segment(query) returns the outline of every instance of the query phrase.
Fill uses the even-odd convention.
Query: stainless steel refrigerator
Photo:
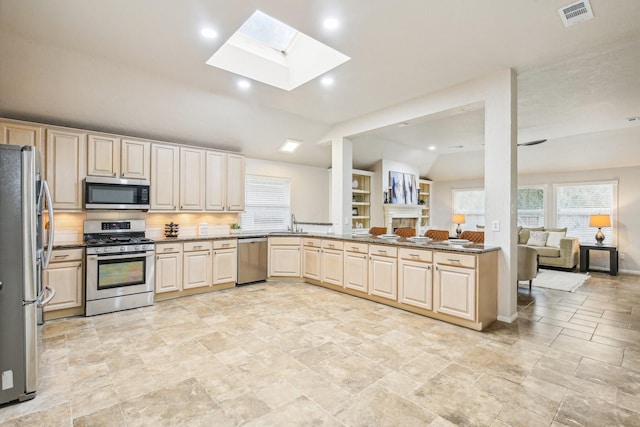
[[[47,185],[41,175],[39,151],[30,146],[0,145],[0,404],[17,400],[22,401],[35,397],[37,384],[38,352],[38,310],[54,297],[56,291],[42,284],[42,271],[47,267],[51,254],[53,239],[51,234],[47,250],[43,249],[43,214],[44,198],[48,198],[49,220],[53,232],[53,212]]]

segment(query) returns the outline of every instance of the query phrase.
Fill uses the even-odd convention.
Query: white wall
[[[599,181],[618,180],[618,194],[617,237],[616,241],[620,253],[624,254],[625,259],[619,259],[619,270],[634,273],[640,273],[640,217],[640,193],[637,186],[640,181],[640,167],[619,168],[585,171],[561,172],[551,173],[518,175],[518,185],[547,185],[547,205],[551,204],[553,199],[552,195],[554,183],[575,183],[591,181]],[[432,193],[432,216],[433,224],[447,229],[451,227],[450,219],[452,214],[452,189],[475,188],[482,188],[484,184],[483,179],[471,179],[471,180],[434,181]],[[608,268],[608,260],[605,253],[591,252],[590,266]],[[551,213],[552,206],[546,206],[546,214]]]
[[[330,172],[325,168],[321,168],[246,158],[246,174],[276,177],[289,178],[291,183],[291,211],[295,213],[297,221],[306,222],[331,222],[330,215]]]

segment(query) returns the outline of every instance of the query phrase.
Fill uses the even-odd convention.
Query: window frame
[[[240,213],[240,224],[243,231],[255,232],[278,231],[286,230],[290,223],[291,211],[291,179],[287,177],[268,176],[264,175],[245,174],[245,210]],[[260,204],[256,204],[255,193],[251,191],[251,187],[255,184],[251,180],[264,180],[265,182],[279,183],[286,187],[286,195],[281,205],[275,205],[270,201],[265,200]],[[281,220],[277,224],[271,225],[256,226],[255,218],[265,218],[269,215],[260,215],[260,207],[266,208],[267,211],[276,211],[281,208],[283,212],[279,219]]]

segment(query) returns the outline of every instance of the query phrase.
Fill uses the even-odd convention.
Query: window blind
[[[544,212],[545,200],[544,187],[540,186],[524,186],[517,189],[517,225],[524,227],[540,227],[545,225]]]
[[[245,210],[241,215],[241,226],[244,231],[269,231],[286,230],[290,223],[290,180],[287,178],[252,175],[246,175],[245,182]]]
[[[465,214],[465,224],[460,225],[462,230],[475,230],[477,225],[485,225],[484,189],[453,189],[453,214]]]

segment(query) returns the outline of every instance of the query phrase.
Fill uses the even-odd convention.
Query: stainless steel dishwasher
[[[240,285],[266,280],[267,276],[267,268],[268,246],[266,237],[260,237],[256,238],[238,238],[238,260],[237,264],[238,268],[237,280],[237,284]]]

